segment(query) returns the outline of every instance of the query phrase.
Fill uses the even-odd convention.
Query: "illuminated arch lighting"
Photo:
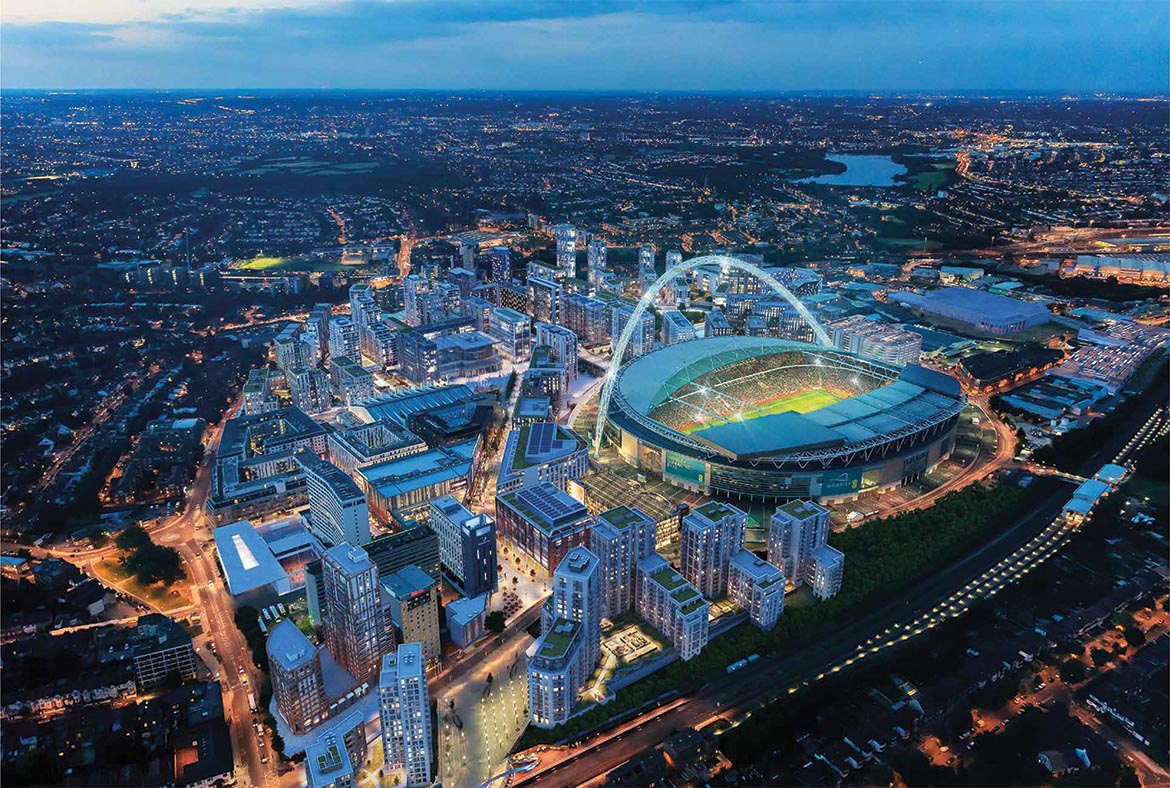
[[[641,296],[630,318],[626,323],[613,349],[611,365],[605,376],[600,395],[599,408],[595,427],[593,453],[594,457],[599,456],[614,385],[621,362],[636,327],[640,326],[640,318],[651,307],[662,288],[681,274],[703,265],[718,264],[724,272],[734,269],[753,275],[790,304],[813,331],[818,343],[831,349],[835,346],[828,334],[802,302],[783,284],[772,275],[755,264],[725,255],[706,255],[687,260],[667,268]]]

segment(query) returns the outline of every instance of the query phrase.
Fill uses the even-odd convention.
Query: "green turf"
[[[233,268],[243,271],[272,274],[281,273],[299,273],[349,271],[370,267],[377,264],[368,262],[350,264],[342,263],[335,257],[326,258],[322,257],[298,255],[286,257],[265,256],[234,262]]]
[[[729,419],[715,419],[707,422],[690,425],[681,431],[688,434],[703,429],[720,425],[734,421],[745,421],[779,413],[794,411],[801,414],[810,412],[838,402],[841,398],[831,392],[820,389],[811,389],[784,396],[759,404],[753,410],[746,410],[741,417],[737,416]]]
[[[289,263],[288,259],[283,257],[257,257],[250,260],[240,262],[237,267],[243,270],[264,270],[283,267]]]

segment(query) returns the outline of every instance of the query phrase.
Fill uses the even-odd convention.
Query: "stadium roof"
[[[837,446],[845,443],[845,437],[836,431],[819,425],[803,415],[790,411],[743,421],[733,421],[696,431],[691,436],[703,441],[732,451],[739,456],[743,456],[801,448],[817,448]]]
[[[837,358],[849,365],[863,364],[868,374],[891,381],[870,391],[803,414],[789,411],[715,425],[694,431],[688,436],[733,459],[750,459],[795,452],[832,449],[888,436],[922,423],[955,415],[963,405],[959,381],[945,374],[916,365],[908,365],[899,372],[896,367],[856,357],[835,349],[769,338],[734,336],[707,339],[670,346],[637,359],[621,369],[617,384],[626,408],[644,416],[694,378],[739,361],[783,353],[809,353],[828,360],[827,367]]]
[[[758,337],[728,336],[705,338],[700,342],[680,343],[668,346],[636,359],[622,368],[618,386],[623,397],[632,408],[642,413],[647,413],[684,385],[702,375],[735,362],[786,351],[809,350],[828,350],[816,345]]]

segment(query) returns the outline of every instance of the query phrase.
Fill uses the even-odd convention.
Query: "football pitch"
[[[786,395],[757,404],[753,409],[745,409],[743,414],[724,419],[716,419],[688,426],[681,431],[687,434],[711,427],[719,426],[734,421],[746,421],[769,415],[791,411],[804,414],[840,401],[842,398],[824,389],[809,389],[804,391]]]

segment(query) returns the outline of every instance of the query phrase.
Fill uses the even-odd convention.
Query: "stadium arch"
[[[728,255],[704,255],[681,262],[667,268],[642,295],[613,348],[611,365],[604,379],[600,394],[599,407],[595,428],[593,452],[594,457],[599,456],[608,415],[608,410],[618,370],[635,328],[643,315],[650,307],[663,287],[679,275],[702,265],[717,264],[724,268],[740,270],[757,278],[791,305],[812,330],[818,343],[825,347],[834,348],[834,344],[825,330],[801,301],[782,283],[772,275],[757,265]]]

